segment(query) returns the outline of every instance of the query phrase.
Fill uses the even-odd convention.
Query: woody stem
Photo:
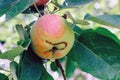
[[[64,73],[64,70],[59,60],[57,58],[55,61],[57,66],[59,67],[62,73],[64,80],[66,80],[66,77]]]

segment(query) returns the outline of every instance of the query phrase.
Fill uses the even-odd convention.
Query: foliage
[[[16,44],[16,47],[13,48],[5,52],[4,53],[0,51],[0,59],[7,59],[11,61],[10,66],[10,75],[12,75],[12,79],[10,80],[54,80],[54,76],[51,76],[48,72],[44,64],[50,64],[50,66],[51,70],[60,73],[62,73],[65,78],[64,73],[66,74],[66,77],[69,78],[72,76],[76,68],[78,68],[85,72],[86,72],[100,79],[105,80],[119,80],[120,78],[120,41],[116,34],[112,33],[111,31],[106,28],[102,26],[106,26],[114,28],[114,27],[118,29],[119,31],[120,25],[120,15],[118,14],[105,14],[94,16],[90,14],[86,13],[85,16],[81,16],[85,19],[77,18],[73,17],[73,16],[69,10],[70,9],[75,9],[80,7],[89,3],[89,4],[96,1],[92,0],[65,0],[61,3],[57,0],[51,0],[49,3],[38,8],[35,7],[37,6],[31,7],[31,5],[37,0],[0,0],[0,16],[5,15],[6,15],[6,19],[7,21],[12,19],[16,16],[21,13],[23,15],[33,14],[37,13],[40,17],[45,14],[47,13],[52,14],[62,14],[62,10],[64,10],[68,12],[64,12],[63,17],[68,19],[66,19],[72,27],[75,33],[75,40],[73,48],[71,50],[65,58],[59,60],[62,62],[60,63],[64,62],[65,66],[65,73],[64,71],[61,66],[56,60],[52,62],[48,62],[50,61],[45,59],[40,58],[36,55],[35,54],[31,47],[31,41],[29,33],[31,28],[35,21],[30,22],[30,23],[25,26],[21,24],[17,23],[15,27],[17,32],[18,32],[19,39]],[[8,75],[7,77],[4,73],[0,73],[0,80],[8,80]],[[93,27],[85,30],[84,26],[90,26],[92,21],[94,27],[95,26],[94,24],[100,25],[101,27],[97,26],[96,28]],[[19,58],[20,59],[15,60],[15,58]],[[61,71],[62,72],[59,72],[59,67]]]

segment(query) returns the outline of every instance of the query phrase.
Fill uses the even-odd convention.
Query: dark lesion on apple
[[[67,42],[65,42],[53,43],[49,41],[45,40],[47,41],[45,42],[49,44],[54,46],[49,50],[47,51],[51,52],[52,50],[53,53],[58,50],[64,50],[67,46]],[[56,45],[61,45],[59,44],[64,44],[64,47],[60,49],[57,48]]]

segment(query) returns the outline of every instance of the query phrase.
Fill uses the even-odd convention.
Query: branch
[[[64,80],[66,80],[66,77],[64,73],[64,70],[59,60],[57,58],[55,61],[57,66],[59,67],[62,73]]]
[[[11,71],[4,69],[0,67],[0,70],[2,70],[6,72],[11,72]]]

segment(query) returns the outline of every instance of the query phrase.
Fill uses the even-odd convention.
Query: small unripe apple
[[[50,0],[38,0],[35,2],[36,6],[46,5],[45,4]]]
[[[28,8],[21,13],[25,13],[26,14],[26,13],[29,14],[29,13],[39,13],[39,11],[43,11],[47,2],[49,2],[50,0],[38,0],[35,3],[28,7]],[[40,10],[38,11],[38,10]],[[35,5],[34,5],[35,4]],[[37,8],[37,9],[36,8]]]
[[[71,26],[70,26],[64,18],[55,14],[49,14],[45,15],[39,18],[34,24],[30,32],[30,33],[32,44],[33,51],[40,57],[46,59],[55,60],[53,59],[58,59],[63,57],[69,52],[73,45],[74,41],[74,33]]]

